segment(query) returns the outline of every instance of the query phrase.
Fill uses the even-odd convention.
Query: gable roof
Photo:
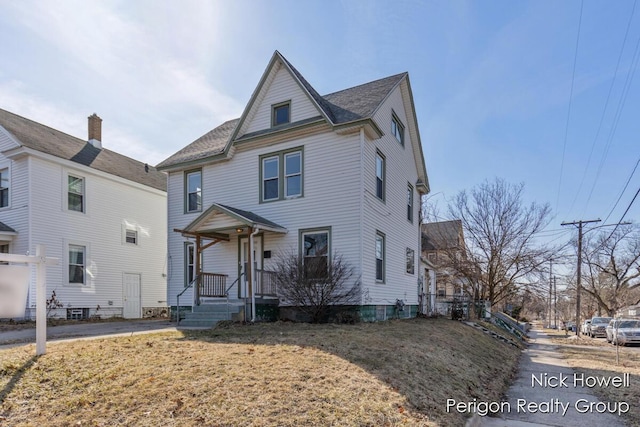
[[[0,109],[0,126],[10,133],[20,146],[61,158],[144,185],[166,192],[166,176],[151,166],[115,152],[104,148],[98,149],[88,142],[2,109]],[[145,166],[149,167],[147,172]]]
[[[447,221],[427,223],[421,225],[422,237],[422,250],[427,251],[451,249],[463,249],[462,244],[460,240],[463,232],[461,220],[450,220],[452,221]]]
[[[306,124],[317,119],[313,118],[274,129],[270,128],[244,135],[238,135],[243,122],[248,115],[269,72],[276,61],[280,61],[288,70],[322,115],[331,125],[335,126],[362,120],[369,120],[395,87],[409,75],[405,72],[321,96],[289,61],[276,51],[265,71],[245,110],[240,118],[228,121],[207,133],[157,165],[157,169],[164,169],[185,163],[208,159],[225,154],[229,149],[232,142],[237,139],[269,134],[273,132],[280,132],[286,129]]]
[[[15,233],[15,230],[1,222],[0,223],[0,232],[13,233]]]

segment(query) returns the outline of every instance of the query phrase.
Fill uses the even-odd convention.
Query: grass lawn
[[[640,347],[617,347],[607,343],[603,338],[576,337],[574,333],[565,338],[564,332],[544,330],[553,338],[553,342],[559,346],[559,350],[565,355],[569,364],[578,372],[589,376],[608,377],[619,375],[623,373],[630,373],[630,386],[625,388],[607,387],[598,387],[592,388],[595,394],[604,401],[619,402],[624,401],[630,404],[630,410],[626,418],[629,425],[640,426]]]
[[[446,400],[498,400],[509,385],[521,351],[459,322],[433,319],[406,320],[352,325],[273,323],[128,337],[50,344],[46,355],[36,359],[33,345],[0,350],[0,425],[21,426],[112,426],[298,426],[307,425],[330,426],[462,426],[466,420],[463,415],[446,412]]]

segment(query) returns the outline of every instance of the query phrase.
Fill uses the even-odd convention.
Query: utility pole
[[[558,326],[557,325],[558,321],[557,304],[557,293],[556,278],[554,275],[553,279],[554,297],[554,325]]]
[[[581,294],[581,275],[582,253],[582,249],[583,227],[584,224],[600,222],[602,220],[598,219],[596,220],[576,221],[569,223],[564,222],[560,224],[563,226],[570,225],[578,225],[578,234],[577,273],[576,296],[576,335],[579,336],[580,320]]]
[[[549,294],[548,313],[548,317],[547,315],[548,320],[547,327],[551,329],[552,309],[552,291],[553,287],[552,282],[552,271],[553,259],[549,259],[550,264],[549,285]]]

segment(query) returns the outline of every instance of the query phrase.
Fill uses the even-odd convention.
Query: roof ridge
[[[333,92],[323,95],[322,96],[323,98],[326,97],[341,93],[346,91],[355,89],[368,85],[382,81],[394,78],[399,78],[397,77],[408,75],[407,71],[388,76],[377,79],[350,87],[346,88]]]

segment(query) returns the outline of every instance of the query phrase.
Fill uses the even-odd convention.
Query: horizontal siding
[[[0,152],[2,152],[19,146],[6,130],[4,127],[0,126]]]
[[[29,249],[29,206],[28,179],[29,163],[27,157],[16,161],[9,160],[0,153],[0,169],[9,168],[9,206],[4,208],[0,208],[0,221],[12,228],[19,234],[13,238],[10,244],[10,252],[17,254],[25,254]]]
[[[58,299],[67,307],[95,308],[99,305],[106,309],[123,307],[123,273],[141,274],[141,307],[157,307],[166,306],[166,217],[166,197],[95,174],[88,168],[66,167],[54,162],[32,158],[32,242],[47,245],[47,255],[61,259],[59,265],[48,269],[48,296],[55,289]],[[79,244],[87,246],[87,286],[74,286],[66,283],[68,244]],[[68,172],[85,178],[85,193],[86,213],[66,211],[66,177]],[[124,231],[127,227],[137,229],[139,245],[131,245],[124,242]]]
[[[214,202],[253,212],[286,228],[289,232],[284,235],[264,232],[264,250],[272,251],[273,259],[264,261],[266,269],[279,253],[292,251],[297,252],[299,230],[320,227],[332,227],[332,250],[340,252],[356,270],[356,277],[360,275],[359,267],[360,249],[360,203],[359,199],[360,177],[359,161],[360,151],[359,136],[339,136],[330,131],[324,134],[311,136],[270,146],[245,150],[239,149],[231,160],[204,167],[203,172],[203,205],[205,209]],[[303,177],[304,183],[304,197],[265,203],[259,203],[259,156],[300,146],[304,149]],[[228,274],[231,281],[237,278],[239,245],[236,237],[229,242],[219,243],[204,252],[204,271]],[[169,209],[170,229],[186,227],[198,214],[184,214],[184,173],[175,171],[169,175]],[[178,233],[170,233],[168,238],[171,269],[169,280],[169,304],[175,304],[175,295],[184,288],[184,238]],[[192,301],[190,291],[184,296],[184,301]]]
[[[294,122],[321,115],[320,111],[316,107],[294,79],[286,68],[280,67],[272,81],[268,81],[263,90],[265,91],[258,103],[254,105],[255,112],[243,133],[250,133],[256,131],[267,129],[271,127],[271,105],[291,100],[290,112],[291,116],[291,122]]]
[[[397,87],[379,109],[374,119],[385,135],[376,141],[367,141],[365,145],[364,174],[364,209],[363,218],[364,224],[363,247],[363,283],[366,289],[365,293],[367,300],[364,304],[394,304],[396,299],[402,299],[408,304],[417,304],[419,268],[419,209],[420,201],[415,185],[418,176],[411,146],[412,142],[409,133],[405,131],[405,144],[404,148],[391,133],[391,125],[392,109],[406,126],[407,120],[400,91]],[[386,254],[386,279],[384,284],[375,282],[375,242],[376,230],[385,234]],[[378,149],[386,158],[386,199],[383,204],[376,196],[375,158]],[[408,221],[406,211],[408,182],[414,186],[413,224]],[[406,247],[415,251],[415,274],[406,273]]]

